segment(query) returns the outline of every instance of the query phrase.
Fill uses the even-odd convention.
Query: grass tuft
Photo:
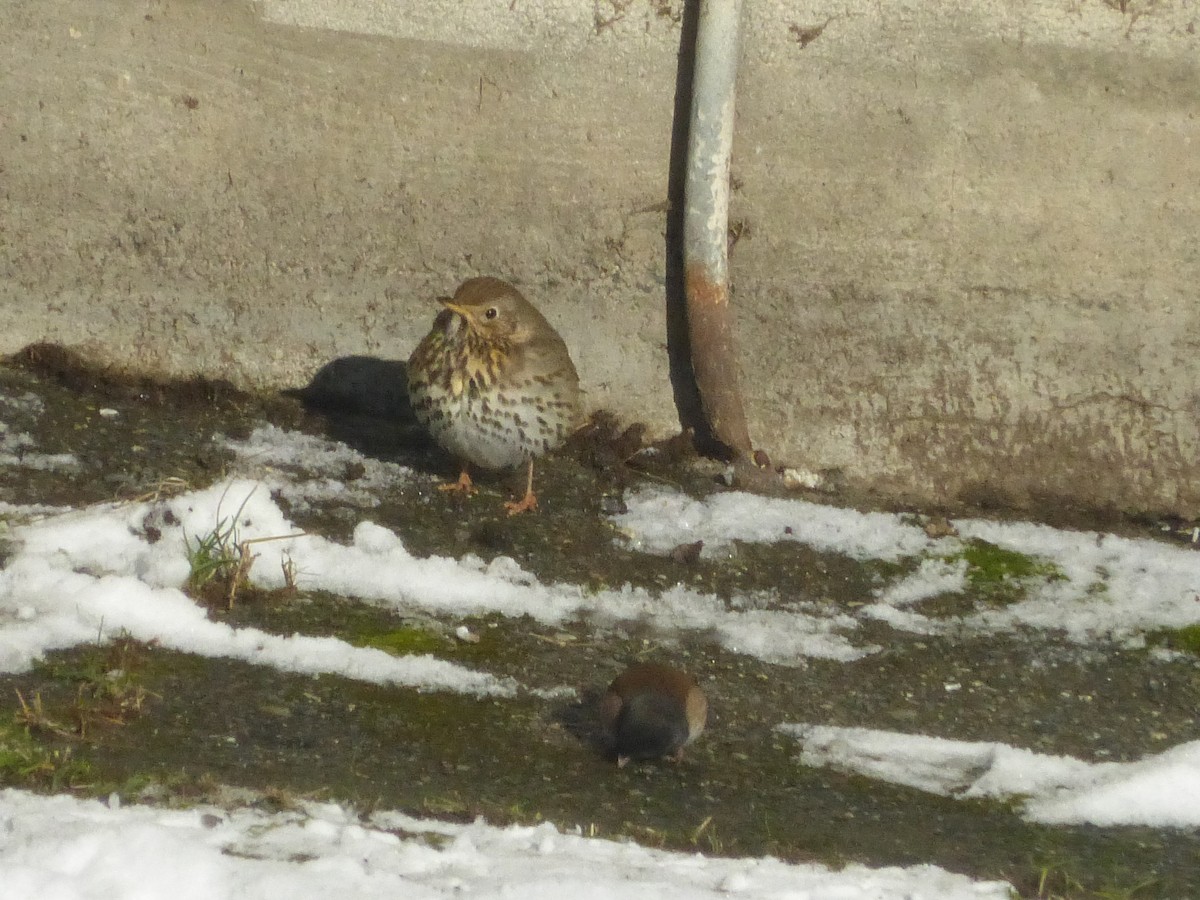
[[[47,747],[33,737],[29,727],[19,720],[25,717],[26,709],[33,710],[24,698],[20,698],[22,708],[10,723],[0,723],[0,785],[14,787],[47,789],[53,791],[77,789],[89,785],[93,780],[90,767],[86,762],[74,759],[72,747]],[[40,714],[40,697],[32,701]]]
[[[189,594],[213,607],[221,606],[232,610],[239,595],[249,587],[249,572],[258,555],[251,551],[254,544],[303,536],[303,532],[293,534],[245,539],[241,538],[238,523],[254,491],[250,491],[233,516],[219,519],[213,529],[204,534],[191,537],[184,535],[185,551],[190,569],[185,589]],[[281,564],[285,586],[282,591],[287,595],[295,595],[297,568],[290,556],[285,556]]]

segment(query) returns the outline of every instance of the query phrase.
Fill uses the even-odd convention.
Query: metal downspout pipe
[[[738,65],[741,0],[700,0],[685,182],[685,206],[683,226],[685,288],[693,369],[704,414],[716,438],[733,452],[735,459],[746,459],[752,451],[740,393],[729,300],[728,261],[728,231],[729,177],[734,128],[736,71]]]

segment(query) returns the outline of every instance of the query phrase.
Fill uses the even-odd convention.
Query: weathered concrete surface
[[[247,386],[299,386],[329,360],[358,353],[403,360],[432,317],[429,298],[480,272],[512,278],[543,306],[571,345],[592,403],[667,430],[676,424],[665,356],[663,224],[681,0],[445,0],[420,4],[311,0],[124,2],[113,0],[7,0],[0,12],[0,351],[50,339],[142,372],[220,375]],[[924,499],[1079,503],[1200,513],[1200,482],[1191,475],[1200,449],[1200,319],[1195,311],[1200,268],[1200,13],[1191,3],[1090,0],[847,2],[841,4],[747,3],[732,219],[745,225],[731,264],[752,435],[777,458],[815,469],[840,468],[851,483]]]

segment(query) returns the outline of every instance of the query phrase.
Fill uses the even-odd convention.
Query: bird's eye
[[[499,313],[498,309],[495,307],[489,307],[485,312],[485,318],[488,320],[492,320],[496,319]]]

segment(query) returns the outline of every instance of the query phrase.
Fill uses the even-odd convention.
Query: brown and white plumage
[[[414,413],[441,446],[465,464],[461,484],[469,486],[466,463],[489,469],[502,469],[528,462],[529,478],[525,500],[509,506],[512,512],[537,506],[532,489],[532,459],[560,446],[575,428],[581,413],[578,376],[563,339],[532,304],[512,285],[496,278],[480,277],[465,281],[435,320],[431,330],[415,349],[408,363],[408,387]]]
[[[667,757],[677,760],[682,758],[684,747],[696,739],[704,730],[707,718],[707,698],[693,677],[675,668],[653,663],[639,663],[628,668],[612,682],[600,703],[600,718],[620,767],[632,759]]]

